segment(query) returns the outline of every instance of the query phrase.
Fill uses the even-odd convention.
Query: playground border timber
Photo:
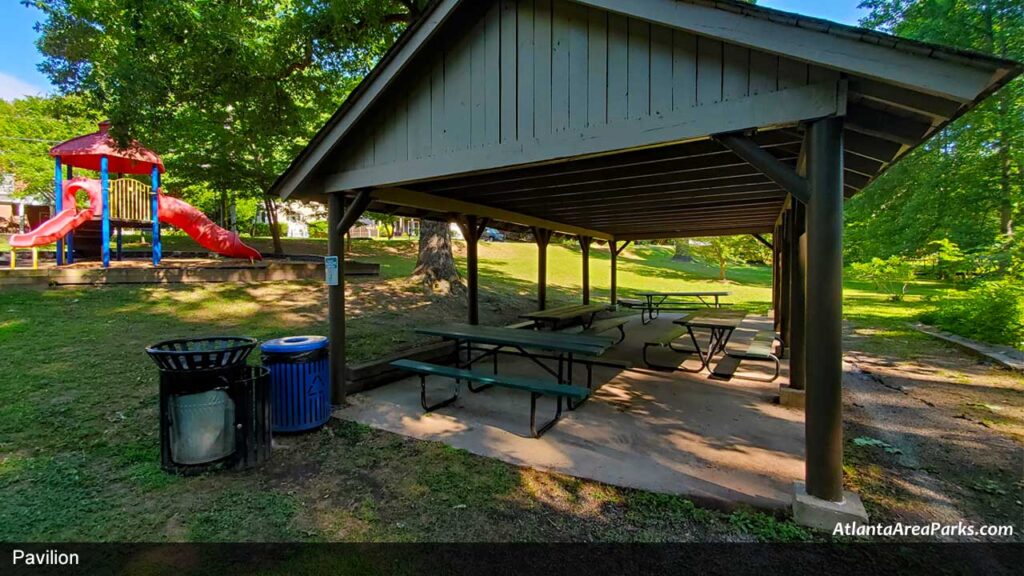
[[[192,262],[175,263],[166,259],[159,267],[66,268],[62,267],[35,269],[0,269],[0,289],[11,287],[33,287],[42,288],[64,286],[138,284],[175,284],[241,282],[250,283],[307,280],[320,281],[324,276],[324,266],[322,262],[293,262],[267,261],[248,264],[210,266]],[[380,267],[377,263],[346,262],[345,271],[346,276],[378,276]]]

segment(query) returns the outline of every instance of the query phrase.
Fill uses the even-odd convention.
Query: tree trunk
[[[722,281],[726,280],[727,261],[723,259],[719,261],[719,280]]]
[[[676,239],[673,241],[674,247],[673,260],[687,262],[691,261],[692,257],[690,251],[690,247],[688,241],[685,239]]]
[[[447,222],[439,222],[427,220],[422,220],[420,225],[419,252],[416,266],[412,274],[413,278],[421,282],[427,290],[434,294],[447,295],[462,293],[465,289],[455,265],[452,249],[450,229]]]
[[[1013,193],[1011,183],[1011,175],[1012,169],[1010,145],[1004,130],[1000,130],[997,144],[1000,166],[1000,231],[1002,235],[1009,237],[1013,235]],[[1004,127],[1010,123],[1006,96],[1001,96],[998,108],[1001,122]]]
[[[274,255],[283,255],[284,253],[280,235],[280,231],[278,225],[277,206],[273,198],[265,196],[264,200],[273,243]]]

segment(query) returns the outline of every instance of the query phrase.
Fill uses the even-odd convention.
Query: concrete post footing
[[[868,522],[868,516],[861,500],[857,494],[844,490],[842,502],[832,502],[812,496],[807,493],[805,484],[797,481],[794,485],[793,514],[794,520],[797,524],[825,531],[832,532],[838,524],[855,523],[864,524]]]

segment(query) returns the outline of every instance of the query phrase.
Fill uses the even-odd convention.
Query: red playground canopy
[[[138,142],[134,141],[126,148],[122,149],[108,133],[111,124],[108,120],[100,123],[98,132],[70,139],[50,149],[51,158],[60,156],[63,165],[96,171],[100,171],[100,159],[105,155],[108,159],[108,173],[150,174],[153,166],[157,166],[159,172],[164,173],[164,167],[160,158],[157,154],[141,146]]]

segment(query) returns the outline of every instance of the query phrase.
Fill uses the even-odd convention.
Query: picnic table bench
[[[589,328],[598,313],[609,310],[611,306],[604,304],[582,304],[557,307],[521,314],[521,318],[531,320],[539,324],[548,326],[552,329],[556,329],[561,325],[572,323],[577,320],[582,324],[584,328]]]
[[[689,313],[672,322],[681,328],[674,328],[645,342],[643,349],[643,357],[646,364],[650,367],[663,370],[697,372],[710,369],[710,363],[713,357],[724,350],[733,332],[742,322],[744,313],[728,313],[715,311]],[[700,369],[691,369],[654,363],[648,359],[647,352],[649,347],[663,347],[679,353],[697,355],[701,363]],[[706,348],[702,347],[694,329],[708,330],[710,334]],[[679,345],[674,342],[688,334],[692,347]]]
[[[662,311],[690,311],[705,308],[720,308],[728,303],[721,302],[720,298],[731,294],[726,291],[690,291],[688,292],[641,292],[636,294],[640,299],[620,298],[617,303],[627,308],[639,308],[641,312],[641,321],[645,325],[657,318]]]
[[[614,317],[612,318],[603,319],[593,321],[589,327],[580,330],[575,334],[590,335],[598,335],[613,329],[618,329],[620,334],[618,340],[614,344],[618,344],[625,340],[626,335],[624,326],[630,321],[630,317]]]
[[[405,359],[391,362],[391,366],[415,373],[419,376],[421,385],[421,405],[427,413],[449,405],[459,398],[459,382],[465,379],[471,391],[477,392],[489,387],[496,386],[525,391],[530,393],[530,433],[532,437],[538,438],[555,424],[562,416],[562,399],[567,399],[570,403],[574,400],[584,401],[591,392],[584,388],[537,379],[480,373],[471,370],[433,364]],[[453,394],[448,398],[433,404],[427,403],[426,376],[441,376],[453,379]],[[539,428],[536,423],[537,401],[541,396],[552,396],[556,398],[556,413],[554,418]],[[484,385],[473,390],[471,382],[477,382]]]
[[[774,352],[775,341],[781,342],[779,335],[772,331],[761,330],[756,332],[752,340],[741,348],[726,349],[724,359],[717,364],[711,376],[721,379],[728,379],[732,377],[735,370],[743,360],[768,361],[774,361],[774,373],[772,377],[764,381],[771,382],[778,378],[780,371],[780,360]],[[760,378],[747,378],[754,380],[764,380]]]

